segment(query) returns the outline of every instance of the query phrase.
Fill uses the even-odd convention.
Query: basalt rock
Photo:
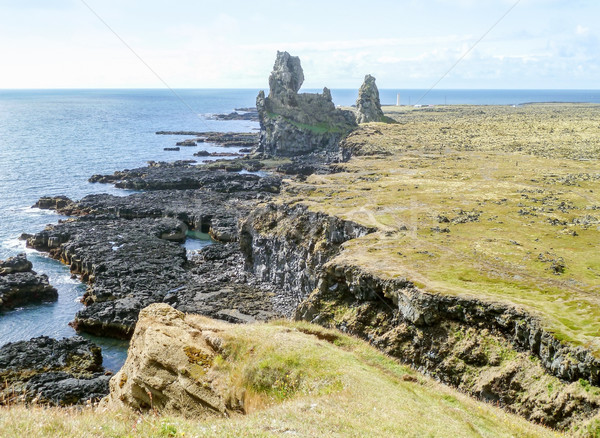
[[[85,308],[77,314],[74,323],[76,329],[100,335],[126,338],[131,336],[140,310],[151,303],[168,302],[189,311],[237,322],[272,318],[279,315],[271,301],[270,290],[248,284],[250,276],[243,273],[243,258],[240,252],[221,257],[202,257],[189,262],[185,249],[177,244],[186,240],[186,229],[191,228],[209,233],[213,238],[222,242],[238,241],[237,224],[239,219],[247,215],[259,202],[267,200],[279,190],[280,178],[212,171],[201,171],[202,188],[191,190],[158,190],[121,197],[104,194],[88,196],[77,202],[61,197],[55,202],[49,197],[39,204],[54,208],[60,204],[59,213],[78,217],[48,227],[44,231],[28,237],[27,244],[36,249],[49,252],[51,256],[71,266],[71,271],[89,284],[84,300]],[[152,171],[159,171],[162,177],[152,184],[172,184],[169,178],[178,179],[185,165],[163,165],[119,173],[121,179],[133,174],[142,181],[153,178]]]
[[[286,52],[278,52],[274,67],[269,79],[270,90],[267,98],[262,90],[257,97],[257,107],[261,129],[258,151],[269,155],[290,157],[318,151],[336,151],[340,140],[357,126],[352,112],[336,109],[329,90],[325,87],[322,94],[297,93],[304,80],[303,71],[298,57],[291,56]]]
[[[108,394],[108,384],[110,377],[103,372],[101,349],[91,342],[77,336],[60,340],[43,337],[7,344],[0,348],[0,379],[3,384],[0,394],[0,405],[22,401],[64,406],[98,400]]]
[[[4,261],[0,261],[0,310],[7,309],[30,303],[36,303],[50,301],[56,301],[58,297],[57,290],[49,284],[48,277],[44,274],[38,275],[32,268],[31,262],[27,260],[25,254],[20,254]]]
[[[600,409],[600,360],[584,347],[574,347],[555,338],[537,317],[518,307],[471,297],[426,293],[407,278],[382,278],[344,258],[342,243],[372,231],[351,222],[309,211],[305,207],[270,204],[257,210],[242,223],[240,236],[242,248],[247,257],[248,268],[261,280],[273,283],[281,295],[294,304],[295,317],[358,335],[389,354],[440,380],[482,399],[500,404],[529,419],[562,429],[587,422]]]
[[[370,75],[366,75],[364,81],[359,90],[358,98],[356,103],[357,115],[357,123],[380,122],[385,118],[381,107],[378,89],[375,83],[375,78]]]
[[[280,181],[279,177],[261,177],[250,174],[240,174],[210,170],[184,162],[167,163],[161,162],[150,162],[149,166],[130,170],[116,172],[112,175],[93,175],[89,180],[90,182],[111,183],[120,188],[138,190],[173,190],[204,189],[216,192],[227,193],[250,191],[275,193],[279,191]]]
[[[182,146],[194,146],[198,143],[211,143],[225,147],[253,147],[257,146],[259,138],[259,133],[213,132],[180,131],[157,131],[157,135],[195,136],[197,138],[184,141],[188,143]]]

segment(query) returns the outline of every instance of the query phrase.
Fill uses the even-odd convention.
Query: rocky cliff
[[[343,250],[343,242],[372,231],[351,222],[309,211],[303,207],[271,204],[259,210],[242,223],[240,239],[250,267],[256,275],[275,284],[298,303],[295,317],[359,335],[381,349],[426,373],[482,399],[498,403],[530,419],[559,428],[569,427],[592,416],[600,406],[600,397],[588,387],[600,383],[600,361],[584,348],[575,348],[561,342],[545,329],[536,317],[517,308],[467,297],[426,294],[406,278],[386,279],[377,277],[363,268],[336,258]]]
[[[335,151],[340,140],[356,126],[353,113],[335,108],[330,92],[326,87],[321,94],[298,93],[304,79],[303,71],[298,57],[291,56],[286,52],[278,52],[274,67],[269,79],[270,92],[267,97],[262,90],[257,96],[257,106],[261,130],[258,151],[268,155],[288,157],[308,154],[314,152],[330,152]]]
[[[227,414],[225,387],[219,386],[217,374],[210,372],[217,352],[220,341],[215,332],[220,329],[203,326],[166,304],[154,304],[141,311],[131,342],[126,363],[122,368],[110,381],[110,396],[106,403],[123,403],[137,410],[147,410],[153,408],[165,411],[202,417]],[[215,328],[220,326],[215,322]]]

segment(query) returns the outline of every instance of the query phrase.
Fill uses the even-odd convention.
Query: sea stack
[[[369,74],[367,74],[362,85],[359,90],[358,98],[356,103],[357,111],[357,123],[380,122],[384,119],[384,115],[381,107],[378,89],[375,83],[376,79]]]
[[[325,87],[322,93],[298,93],[304,79],[300,59],[285,52],[278,52],[274,67],[269,79],[269,95],[265,96],[264,90],[260,92],[257,98],[257,107],[261,129],[258,151],[266,155],[288,157],[303,155],[315,152],[336,152],[341,139],[357,126],[352,112],[336,109],[329,90]]]

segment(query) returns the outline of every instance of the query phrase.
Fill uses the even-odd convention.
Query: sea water
[[[56,213],[30,208],[42,196],[65,195],[76,200],[90,193],[109,193],[123,197],[129,193],[107,185],[87,183],[90,175],[143,166],[148,160],[169,161],[192,158],[197,148],[182,147],[179,152],[162,150],[190,137],[156,135],[155,131],[224,131],[248,132],[259,129],[256,122],[211,120],[212,114],[232,112],[234,108],[254,106],[257,90],[176,90],[175,94],[168,90],[0,90],[0,260],[25,251],[38,273],[45,273],[60,294],[57,302],[32,305],[0,313],[0,345],[41,335],[59,338],[75,335],[74,331],[68,324],[82,305],[79,300],[85,291],[85,285],[70,277],[69,268],[41,253],[27,249],[18,238],[21,233],[36,233],[50,223],[56,223],[61,217]],[[600,91],[590,90],[434,90],[421,99],[420,104],[518,104],[536,101],[600,102]],[[116,371],[122,364],[126,354],[126,342],[88,336],[102,346],[106,368]],[[402,104],[416,104],[427,90],[380,90],[382,104],[395,104],[398,92]],[[358,90],[331,90],[335,104],[347,106],[355,102]],[[192,251],[210,243],[206,235],[196,234],[188,243],[188,250]],[[212,151],[224,151],[216,145],[203,144],[200,148]]]

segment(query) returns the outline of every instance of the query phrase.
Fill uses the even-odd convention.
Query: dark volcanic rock
[[[25,341],[10,343],[0,348],[0,379],[4,384],[0,392],[0,405],[13,403],[19,401],[33,401],[63,406],[98,400],[108,394],[108,382],[111,377],[103,372],[101,349],[91,342],[77,336],[70,338],[57,340],[46,337],[40,337]]]
[[[274,67],[269,79],[270,91],[267,98],[262,90],[257,97],[257,107],[261,126],[259,151],[272,156],[296,156],[318,151],[335,151],[342,137],[356,127],[355,117],[351,112],[336,109],[329,90],[325,87],[322,94],[298,93],[304,78],[299,58],[291,56],[286,52],[278,52]]]
[[[116,187],[121,188],[138,190],[195,189],[203,188],[211,191],[230,193],[242,191],[256,191],[274,193],[279,192],[280,179],[276,177],[266,177],[262,178],[252,174],[234,174],[226,172],[207,170],[200,166],[196,166],[180,163],[157,163],[151,162],[148,167],[116,172],[112,175],[95,175],[90,178],[90,182],[114,183]]]
[[[157,131],[156,135],[177,135],[194,136],[198,138],[194,138],[176,144],[180,146],[194,146],[198,143],[213,143],[225,147],[254,147],[258,145],[259,138],[259,134],[255,133],[217,132],[176,131]]]
[[[211,317],[237,323],[252,322],[282,317],[282,313],[276,310],[277,306],[276,296],[273,286],[258,281],[255,276],[245,270],[245,258],[241,252],[237,243],[221,244],[217,244],[204,248],[190,260],[190,276],[185,286],[166,296],[164,301],[183,312],[198,313]]]
[[[255,109],[254,111],[240,112],[236,111],[228,114],[218,114],[213,116],[213,119],[218,120],[222,120],[229,121],[233,120],[258,121],[258,113]]]
[[[363,83],[359,90],[358,98],[356,103],[357,113],[357,123],[380,122],[385,118],[381,107],[378,89],[375,83],[375,78],[370,75],[366,75]]]
[[[78,220],[67,221],[52,226],[28,239],[27,245],[36,249],[49,252],[52,257],[70,265],[72,273],[81,275],[90,285],[83,299],[87,307],[78,313],[74,327],[96,334],[109,334],[116,337],[128,337],[132,332],[139,310],[149,304],[160,301],[167,292],[183,283],[184,270],[183,266],[187,261],[185,248],[166,239],[184,241],[187,228],[181,221],[172,218],[127,220],[109,216],[89,215]]]
[[[45,274],[39,275],[32,270],[32,264],[26,258],[25,254],[20,254],[4,261],[0,261],[0,310],[34,302],[55,301],[58,297],[57,290],[49,284],[48,278]]]
[[[76,203],[61,197],[61,214],[74,214],[81,217],[53,225],[27,239],[27,245],[43,251],[71,266],[71,271],[90,284],[84,298],[86,307],[76,315],[74,326],[79,330],[101,335],[126,338],[131,335],[140,310],[148,305],[185,294],[189,297],[195,296],[207,287],[208,282],[195,279],[198,275],[191,270],[184,248],[168,240],[183,241],[188,226],[208,233],[221,242],[237,241],[237,220],[247,215],[256,204],[269,198],[279,190],[280,178],[202,170],[195,168],[187,169],[185,165],[162,165],[118,173],[119,177],[126,179],[134,175],[141,181],[152,181],[149,186],[172,185],[186,170],[200,178],[202,189],[184,190],[158,190],[121,197],[104,194],[87,196]],[[253,290],[238,286],[219,292],[226,297],[221,305],[206,305],[206,300],[182,299],[176,302],[186,305],[186,309],[216,316],[218,312],[225,312],[222,317],[229,320],[249,318],[259,319],[271,313],[264,300],[244,313],[236,314],[234,301],[253,297]],[[208,269],[203,275],[210,279],[211,271],[232,270],[220,262],[218,266]],[[47,197],[43,203],[54,209],[57,204]],[[265,314],[259,312],[257,308],[264,309]],[[217,284],[226,287],[219,279]]]

